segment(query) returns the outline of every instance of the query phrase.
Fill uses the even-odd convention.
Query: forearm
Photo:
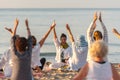
[[[15,36],[16,34],[17,29],[17,25],[15,25],[14,31],[12,36]]]
[[[27,26],[27,31],[28,37],[31,36],[30,28],[28,27]]]
[[[25,22],[27,31],[28,37],[31,36],[30,28],[29,27],[28,20],[26,18]]]
[[[41,47],[42,47],[46,39],[50,33],[52,29],[50,28],[48,31],[43,37],[40,41],[41,42],[39,42]]]
[[[57,39],[57,36],[55,28],[53,29],[54,35],[54,40]]]
[[[120,38],[120,33],[113,33],[119,38]]]
[[[92,42],[93,40],[93,36],[92,38],[93,34],[95,28],[94,27],[95,22],[93,20],[92,22],[87,30],[87,39],[89,46]]]
[[[103,29],[103,40],[108,43],[108,33],[105,25],[101,20],[100,22]]]
[[[72,34],[70,37],[69,35],[71,43],[74,42],[74,38]]]
[[[74,38],[72,33],[71,30],[68,30],[68,33],[71,43],[74,42]]]
[[[16,18],[14,26],[14,30],[12,34],[12,36],[15,36],[16,34],[17,29],[19,22],[18,18],[17,20]]]

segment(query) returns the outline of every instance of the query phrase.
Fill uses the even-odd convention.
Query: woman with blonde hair
[[[100,40],[96,41],[91,45],[91,46],[88,51],[89,51],[90,55],[93,60],[87,62],[77,75],[75,76],[73,80],[85,80],[83,79],[90,80],[120,80],[120,76],[119,75],[115,69],[114,66],[110,65],[112,64],[110,63],[109,62],[104,60],[104,58],[108,53],[108,47],[105,42],[104,42]]]

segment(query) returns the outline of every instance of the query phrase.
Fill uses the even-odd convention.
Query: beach
[[[114,36],[112,32],[111,32],[113,27],[117,28],[118,30],[120,25],[118,16],[120,16],[120,9],[101,9],[83,8],[79,8],[71,9],[73,8],[66,9],[62,8],[58,9],[54,8],[55,9],[0,9],[0,18],[1,16],[0,22],[1,26],[0,33],[1,31],[0,37],[1,35],[0,50],[0,55],[1,57],[4,52],[4,51],[8,49],[10,45],[10,40],[11,36],[4,30],[4,26],[7,26],[11,28],[13,27],[13,25],[15,18],[18,18],[20,21],[19,28],[17,32],[21,35],[26,36],[26,31],[24,30],[23,29],[25,25],[24,21],[27,17],[29,19],[32,35],[34,35],[37,39],[39,41],[49,28],[53,21],[55,20],[57,25],[56,24],[56,29],[58,37],[59,39],[60,34],[63,33],[67,34],[65,27],[65,26],[67,22],[70,26],[73,33],[74,38],[75,36],[75,41],[77,36],[81,35],[81,34],[86,36],[86,31],[90,24],[92,20],[94,12],[97,11],[99,12],[100,11],[102,12],[103,20],[105,24],[108,31],[109,41],[109,46],[108,61],[112,63],[116,68],[116,69],[120,74],[120,66],[118,65],[120,62],[120,52],[119,50],[120,44],[119,42],[120,40]],[[56,69],[49,71],[43,71],[43,72],[40,77],[34,76],[35,80],[70,80],[79,72],[74,71],[60,70],[54,70]],[[45,56],[46,60],[54,63],[55,61],[55,51],[56,53],[55,47],[53,41],[53,34],[51,31],[51,33],[45,42],[44,46],[41,48],[40,55],[41,58]],[[99,22],[97,22],[97,29],[102,30]],[[0,80],[7,80],[4,76],[0,75],[1,79]],[[69,38],[68,39],[68,43],[71,47],[71,44]],[[2,72],[1,74],[3,74]],[[1,78],[3,77],[3,79]]]
[[[54,70],[47,71],[43,71],[41,75],[41,77],[35,76],[34,79],[37,80],[72,80],[72,78],[79,72],[75,71],[72,71],[62,70],[52,69]],[[120,64],[116,63],[115,63],[111,65],[115,65],[114,66],[120,75]],[[0,80],[10,80],[10,79],[3,77],[4,78],[0,78]]]
[[[56,21],[56,30],[58,38],[59,38],[60,34],[63,33],[67,34],[67,32],[65,28],[65,26],[67,23],[69,24],[72,31],[74,37],[76,42],[76,38],[81,35],[85,35],[86,38],[86,31],[92,21],[94,12],[99,11],[97,12],[101,11],[102,13],[104,24],[105,24],[108,31],[109,43],[109,51],[108,58],[110,62],[115,63],[119,63],[120,61],[120,53],[119,49],[120,45],[120,40],[114,36],[114,35],[112,32],[112,28],[114,27],[119,30],[120,22],[118,21],[120,21],[118,16],[120,16],[120,11],[119,7],[118,9],[104,8],[106,9],[101,8],[97,9],[98,8],[65,8],[67,9],[61,8],[60,9],[54,8],[43,9],[41,8],[35,9],[29,8],[31,9],[19,9],[15,8],[17,9],[0,9],[0,22],[1,26],[0,33],[1,31],[0,37],[1,35],[0,44],[0,55],[1,55],[9,48],[10,44],[10,39],[11,37],[8,33],[4,28],[6,26],[12,28],[14,23],[14,21],[17,17],[20,21],[19,25],[19,29],[16,32],[22,36],[26,36],[25,24],[25,19],[28,18],[30,24],[30,28],[33,36],[34,35],[37,39],[37,41],[38,43],[47,31],[54,20]],[[45,56],[42,56],[48,58],[47,59],[47,60],[53,62],[55,57],[55,48],[53,41],[53,32],[51,32],[49,36],[46,40],[44,46],[40,49],[41,55],[43,52]],[[101,31],[103,31],[99,22],[98,20],[96,29],[98,29]],[[67,41],[70,46],[71,44],[69,38],[68,37]],[[54,55],[51,54],[53,54],[54,52]]]
[[[66,71],[56,70],[52,70],[49,72],[44,72],[42,77],[39,79],[35,79],[38,80],[72,80],[74,76],[79,72],[75,71]],[[119,67],[118,63],[115,63],[111,65],[114,65],[116,69],[119,73],[120,75],[120,65]]]

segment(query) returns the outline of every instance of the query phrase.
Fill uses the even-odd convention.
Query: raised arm
[[[57,38],[56,30],[54,26],[53,30],[54,36],[54,40],[58,39]]]
[[[114,27],[112,31],[118,38],[120,38],[120,34]]]
[[[54,26],[53,30],[54,38],[54,44],[56,48],[56,50],[59,50],[60,44],[59,39],[58,41],[57,34]]]
[[[77,52],[75,42],[73,35],[70,28],[68,24],[66,24],[66,27],[70,40],[72,44],[72,62],[76,62],[78,52],[77,54]]]
[[[15,36],[16,35],[16,31],[19,23],[19,19],[18,21],[17,17],[14,23],[14,27],[13,30],[10,28],[5,27],[6,30],[11,33],[11,36]]]
[[[32,40],[31,33],[28,22],[28,19],[26,19],[25,22],[27,31],[28,37],[28,49],[29,53],[32,53]]]
[[[93,33],[96,27],[97,14],[96,12],[94,15],[94,16],[93,20],[88,29],[87,30],[87,35],[88,45],[90,48],[91,43],[94,41],[92,35],[93,37]]]
[[[101,14],[101,11],[99,15],[99,20],[103,29],[103,39],[107,44],[108,42],[108,33],[106,27],[103,22]]]
[[[10,32],[12,36],[11,41],[11,47],[12,53],[14,53],[15,55],[16,49],[15,42],[16,38],[15,34],[16,36],[16,31],[19,23],[18,19],[16,19],[14,24],[14,28],[12,32]],[[11,28],[11,30],[12,30],[12,29]],[[8,31],[9,31],[9,30],[8,29]]]
[[[74,38],[70,28],[68,24],[66,24],[66,28],[70,39],[71,43],[74,42]]]
[[[29,29],[28,19],[26,19],[25,22],[27,30],[28,37],[31,36],[30,27]]]
[[[50,27],[50,28],[40,41],[39,43],[41,48],[42,47],[45,41],[52,30],[56,25],[56,23],[54,21],[53,23]]]

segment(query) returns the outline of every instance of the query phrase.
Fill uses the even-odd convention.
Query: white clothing
[[[12,62],[10,52],[10,48],[7,50],[6,50],[1,58],[0,63],[0,69],[3,69],[4,71],[4,72],[5,77],[11,77],[12,69]]]
[[[86,79],[89,80],[112,80],[112,71],[111,64],[108,62],[106,62],[103,64],[98,63],[93,61],[89,61],[88,64],[88,69],[89,67],[88,72]]]
[[[72,51],[71,47],[69,47],[66,49],[61,48],[60,43],[57,38],[55,41],[54,39],[54,43],[56,48],[56,55],[55,59],[57,62],[61,62],[61,57],[60,56],[63,51],[64,54],[64,58],[67,59],[71,57],[72,55]]]
[[[77,71],[78,70],[86,64],[86,60],[88,51],[88,46],[84,47],[76,47],[75,42],[73,42],[72,45],[72,49],[73,53],[72,58],[70,62],[72,62],[70,64],[71,70],[76,70]]]
[[[40,43],[36,44],[32,50],[32,58],[31,67],[33,68],[37,66],[41,66],[40,59],[40,44],[38,44]]]
[[[57,62],[57,63],[50,64],[49,67],[51,69],[57,69],[61,67],[62,66],[63,66],[67,64],[61,62]]]
[[[64,55],[64,59],[68,59],[69,58],[67,65],[68,64],[69,66],[69,62],[70,60],[72,55],[72,51],[71,47],[69,47],[66,49],[61,48],[60,43],[57,38],[55,41],[54,39],[54,43],[56,48],[56,55],[55,59],[57,62],[50,65],[49,67],[52,69],[60,68],[62,66],[66,65],[66,63],[61,62],[61,53],[65,54]]]

